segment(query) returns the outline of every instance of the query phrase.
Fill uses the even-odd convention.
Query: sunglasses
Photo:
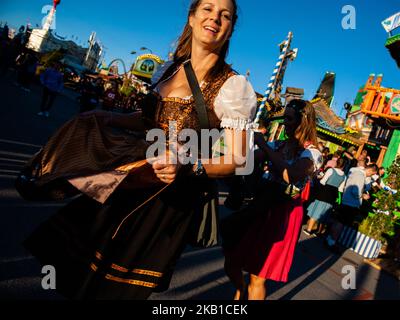
[[[305,108],[307,104],[306,101],[302,100],[291,100],[288,105],[286,106],[292,108],[297,111],[300,112]]]

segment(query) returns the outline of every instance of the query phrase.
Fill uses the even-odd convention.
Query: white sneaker
[[[36,114],[39,116],[44,116],[44,112],[41,111]]]

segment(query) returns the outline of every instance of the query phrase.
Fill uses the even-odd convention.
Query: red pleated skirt
[[[298,242],[303,216],[302,199],[293,200],[277,205],[273,208],[265,210],[265,214],[257,215],[248,228],[237,245],[232,248],[223,250],[227,258],[238,267],[245,271],[265,279],[283,282],[287,282],[289,272],[291,267],[296,246]]]

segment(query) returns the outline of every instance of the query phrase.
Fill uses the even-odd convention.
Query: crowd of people
[[[372,209],[372,205],[376,196],[376,193],[383,189],[388,190],[383,181],[385,173],[385,168],[377,166],[371,159],[366,149],[363,150],[357,158],[357,152],[353,146],[349,147],[347,150],[337,151],[331,154],[329,150],[321,141],[318,146],[324,158],[324,164],[313,182],[312,192],[312,196],[306,208],[308,219],[306,226],[302,231],[309,236],[324,236],[327,247],[336,252],[340,251],[337,242],[344,225],[357,228],[357,227]],[[393,193],[397,190],[391,190]]]
[[[14,85],[27,93],[31,92],[31,88],[34,83],[42,86],[42,100],[39,107],[38,116],[49,117],[51,109],[57,96],[67,86],[79,93],[79,111],[84,112],[94,110],[98,108],[109,111],[130,112],[137,110],[140,106],[139,100],[143,96],[142,92],[146,84],[142,81],[136,80],[134,85],[127,84],[127,79],[115,76],[111,78],[103,77],[99,74],[85,73],[77,74],[76,71],[71,71],[69,66],[63,63],[62,56],[52,59],[46,59],[44,55],[38,53],[26,48],[26,38],[21,26],[20,32],[12,39],[9,38],[9,30],[6,24],[2,29],[0,36],[0,76],[5,78],[10,70],[14,70],[16,74],[16,78]],[[129,92],[125,94],[123,90],[124,85],[130,88]]]

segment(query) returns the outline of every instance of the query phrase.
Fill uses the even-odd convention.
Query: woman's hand
[[[362,199],[367,201],[368,200],[370,199],[370,195],[368,193],[364,193],[362,196]]]
[[[168,184],[173,182],[176,178],[179,170],[182,166],[176,158],[177,157],[172,157],[170,153],[167,153],[166,156],[163,156],[155,158],[154,161],[155,162],[151,161],[154,172],[159,179],[163,182]]]

